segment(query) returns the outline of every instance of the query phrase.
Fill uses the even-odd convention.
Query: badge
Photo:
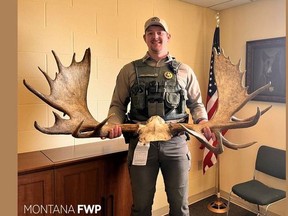
[[[164,73],[164,77],[167,79],[172,79],[173,77],[173,73],[169,71],[167,71]]]

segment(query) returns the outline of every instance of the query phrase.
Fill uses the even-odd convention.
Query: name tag
[[[147,164],[148,152],[150,147],[150,143],[148,143],[144,145],[138,142],[138,143],[135,149],[133,158],[132,165],[141,166],[145,166]]]

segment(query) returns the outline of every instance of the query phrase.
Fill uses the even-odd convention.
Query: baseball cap
[[[149,19],[145,22],[144,28],[144,32],[151,26],[155,25],[157,26],[161,26],[168,34],[168,26],[166,22],[162,19],[161,19],[158,17],[153,17]]]

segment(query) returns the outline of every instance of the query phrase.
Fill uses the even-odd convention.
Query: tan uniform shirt
[[[111,123],[123,123],[125,119],[125,114],[127,113],[128,105],[130,101],[130,89],[133,85],[136,78],[136,74],[134,66],[132,62],[125,65],[120,71],[117,77],[116,83],[113,94],[109,110],[109,114],[116,114],[108,121]],[[204,104],[202,103],[202,99],[199,84],[195,74],[191,68],[188,65],[181,63],[177,75],[178,82],[182,89],[185,89],[187,92],[187,98],[186,105],[190,112],[192,116],[193,121],[196,122],[201,119],[208,119]],[[170,62],[173,58],[169,55],[165,58],[157,62],[153,59],[147,53],[142,59],[145,63],[151,66],[156,67],[160,67]]]

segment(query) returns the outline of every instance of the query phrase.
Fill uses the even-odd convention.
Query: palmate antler
[[[242,145],[233,144],[227,140],[222,136],[221,131],[229,129],[242,128],[250,127],[256,124],[262,114],[269,110],[271,106],[261,111],[257,108],[257,113],[253,116],[242,120],[235,118],[234,114],[238,111],[250,100],[258,94],[268,88],[270,84],[264,86],[249,95],[247,93],[247,88],[242,86],[242,81],[244,73],[240,72],[239,65],[233,65],[229,59],[224,56],[223,51],[219,54],[215,53],[215,78],[218,89],[218,108],[212,119],[203,124],[190,124],[168,123],[158,116],[153,116],[147,121],[146,125],[134,124],[124,124],[120,125],[123,132],[133,132],[138,133],[140,142],[145,143],[152,141],[169,140],[174,135],[182,131],[186,131],[201,141],[210,150],[218,154],[223,152],[223,145],[229,148],[235,149],[247,147],[255,142]],[[98,137],[106,137],[111,126],[106,124],[109,117],[101,122],[96,121],[89,111],[87,104],[87,92],[90,74],[90,62],[91,56],[90,49],[87,49],[83,58],[80,62],[75,62],[75,53],[73,56],[71,65],[68,67],[64,67],[55,53],[52,51],[58,67],[59,72],[53,80],[43,71],[39,68],[46,78],[49,84],[51,90],[49,95],[44,95],[29,85],[23,80],[24,85],[33,93],[52,107],[68,115],[70,119],[64,119],[54,112],[55,122],[52,127],[45,128],[40,126],[35,121],[34,125],[40,132],[47,134],[70,134],[77,138]],[[203,127],[210,127],[212,131],[216,134],[219,144],[215,147],[211,145],[202,134]]]
[[[214,72],[218,93],[218,106],[214,115],[207,123],[199,125],[182,125],[190,134],[196,136],[202,143],[206,143],[205,146],[214,152],[223,152],[223,145],[229,148],[236,149],[248,147],[256,143],[257,142],[253,142],[241,145],[232,143],[223,137],[221,132],[229,129],[244,128],[251,127],[257,123],[261,115],[268,111],[272,105],[261,111],[258,107],[255,115],[245,119],[239,119],[234,116],[247,102],[263,91],[269,88],[270,83],[249,94],[247,92],[248,87],[242,85],[245,73],[240,71],[240,60],[237,65],[232,64],[229,58],[224,56],[223,50],[218,54],[215,48],[214,53],[215,58],[214,61]],[[210,146],[205,137],[202,136],[201,131],[204,126],[210,127],[215,134],[219,144],[217,147]]]

